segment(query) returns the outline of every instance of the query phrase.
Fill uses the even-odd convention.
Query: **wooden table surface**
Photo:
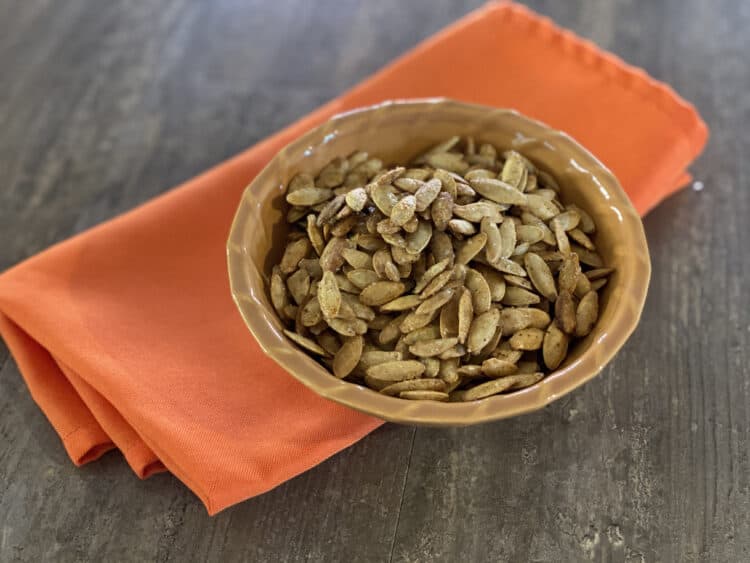
[[[711,143],[692,169],[697,184],[668,200],[644,220],[655,267],[642,325],[603,375],[540,412],[499,423],[451,431],[386,425],[343,453],[272,491],[209,518],[200,502],[178,481],[165,473],[141,483],[115,451],[81,470],[71,465],[56,434],[32,400],[6,347],[0,343],[0,561],[471,561],[746,561],[750,559],[749,357],[750,343],[750,164],[750,3],[743,0],[534,0],[528,4],[669,83],[696,104],[713,131]],[[173,0],[126,2],[87,0],[1,0],[0,5],[0,270],[148,199],[267,136],[352,85],[421,40],[480,4],[480,0],[324,0]]]

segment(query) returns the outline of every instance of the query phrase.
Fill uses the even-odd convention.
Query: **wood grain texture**
[[[208,518],[200,502],[167,474],[139,482],[116,452],[80,470],[71,465],[57,437],[29,395],[14,362],[0,343],[0,561],[609,561],[747,561],[750,557],[750,341],[750,248],[747,244],[750,212],[750,66],[750,4],[741,0],[569,0],[534,0],[526,3],[669,83],[697,105],[712,129],[711,143],[692,171],[705,189],[683,191],[660,206],[645,220],[655,272],[641,327],[603,375],[541,412],[489,425],[445,431],[387,425],[343,453],[265,495]],[[285,1],[177,0],[126,2],[3,0],[0,11],[0,270],[144,201],[265,137],[352,85],[433,32],[482,3],[478,0]]]

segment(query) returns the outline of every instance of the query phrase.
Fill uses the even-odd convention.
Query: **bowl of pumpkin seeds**
[[[509,417],[538,409],[597,375],[619,350],[636,326],[646,298],[651,264],[641,221],[613,174],[573,138],[516,112],[443,99],[390,101],[339,115],[285,147],[247,187],[235,217],[227,247],[230,285],[242,317],[262,348],[294,377],[324,397],[386,420],[424,425],[463,425]]]

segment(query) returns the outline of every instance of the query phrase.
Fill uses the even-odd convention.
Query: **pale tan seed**
[[[581,246],[591,251],[595,251],[596,247],[589,237],[579,228],[576,228],[571,230],[567,233],[570,239],[571,239]]]
[[[555,323],[551,323],[546,332],[543,344],[543,356],[544,362],[548,369],[555,370],[561,364],[567,353],[568,342],[569,338]]]
[[[407,233],[415,233],[419,226],[419,221],[418,216],[414,215],[402,226],[403,230]],[[424,219],[428,220],[430,219],[429,215]]]
[[[460,358],[466,355],[467,351],[465,347],[461,344],[457,344],[456,346],[447,350],[437,357],[442,360],[454,358]]]
[[[338,271],[344,263],[344,259],[342,253],[344,248],[349,248],[350,244],[346,239],[339,237],[334,237],[329,240],[320,256],[320,265],[323,270],[332,271]]]
[[[289,297],[286,285],[278,267],[279,266],[275,266],[272,273],[270,288],[270,293],[272,304],[278,315],[283,318],[286,316],[284,312],[285,307],[289,304]]]
[[[463,155],[457,153],[441,152],[442,153],[431,154],[426,157],[426,161],[430,166],[461,174],[467,170],[469,166],[467,162],[463,159]]]
[[[299,267],[304,269],[308,272],[312,279],[320,279],[322,276],[322,269],[318,258],[310,258],[308,259],[304,259],[299,262]]]
[[[495,351],[500,343],[502,335],[502,327],[498,325],[493,336],[490,340],[480,352],[476,356],[476,361],[483,361],[491,356]]]
[[[473,298],[470,290],[464,289],[459,298],[457,308],[457,335],[460,343],[465,343],[469,334],[474,314],[473,309]]]
[[[377,250],[387,248],[387,244],[378,236],[374,234],[362,234],[357,236],[356,242],[358,246],[369,252],[373,252]]]
[[[487,234],[480,232],[460,244],[456,252],[455,257],[456,262],[460,264],[468,264],[485,247],[488,238]]]
[[[516,229],[515,224],[511,221],[504,221],[499,227],[502,243],[501,257],[508,258],[512,255],[516,245]]]
[[[494,262],[498,260],[502,257],[503,249],[503,239],[499,228],[495,222],[493,222],[487,218],[486,218],[481,221],[481,231],[487,235],[486,252],[487,261]]]
[[[483,376],[481,365],[472,364],[468,364],[458,368],[458,372],[460,376],[471,379],[481,377]]]
[[[540,297],[536,294],[528,290],[519,287],[511,286],[506,286],[506,290],[502,302],[505,306],[525,306],[540,303]]]
[[[390,381],[394,382],[417,378],[424,372],[425,367],[421,362],[414,360],[402,360],[383,363],[369,367],[366,371],[367,375],[372,378],[383,381]]]
[[[397,281],[401,278],[406,278],[410,277],[412,267],[412,263],[409,262],[396,265],[386,264],[386,277],[391,281]]]
[[[507,207],[501,206],[493,202],[483,201],[463,205],[458,205],[453,207],[453,214],[460,218],[471,222],[478,223],[486,218],[495,223],[499,223],[503,221],[503,212]]]
[[[415,400],[434,401],[443,402],[448,401],[449,397],[448,393],[438,391],[424,390],[414,390],[412,391],[403,391],[398,394],[399,398],[409,400]]]
[[[501,180],[514,187],[515,188],[520,188],[525,185],[524,178],[524,174],[527,173],[526,168],[523,161],[518,153],[514,151],[510,151],[504,165],[501,174]]]
[[[412,312],[408,314],[400,325],[400,329],[403,335],[424,327],[431,323],[438,311],[434,312],[425,314],[419,314],[415,312]]]
[[[327,321],[328,325],[336,332],[344,336],[364,335],[367,331],[368,327],[364,320],[356,318],[352,319],[334,318],[329,318]]]
[[[482,314],[489,310],[491,305],[491,295],[488,283],[482,274],[476,270],[472,269],[467,269],[464,284],[469,289],[472,295],[472,304],[474,314]]]
[[[339,287],[340,291],[345,292],[351,294],[360,294],[361,288],[355,285],[343,274],[338,273],[335,274],[337,283]],[[311,293],[313,288],[311,283]],[[317,287],[315,292],[317,294]]]
[[[528,279],[513,275],[509,274],[505,274],[503,276],[507,286],[513,286],[522,288],[530,291],[534,291],[534,286]]]
[[[593,291],[597,291],[607,284],[608,278],[600,278],[602,279],[594,280],[591,284],[591,290]]]
[[[368,192],[362,187],[358,187],[346,193],[345,199],[346,205],[354,211],[359,212],[363,210],[367,203],[368,199]]]
[[[439,321],[440,332],[440,336],[444,338],[454,337],[458,337],[458,315],[459,297],[458,299],[454,293],[454,298],[450,301],[441,309]]]
[[[598,268],[586,272],[585,277],[590,281],[598,280],[598,279],[609,276],[614,270],[614,268]]]
[[[460,381],[460,377],[457,371],[459,366],[460,361],[458,357],[441,360],[438,376],[443,381],[449,386],[456,384]]]
[[[404,284],[400,282],[382,281],[375,281],[364,288],[360,294],[360,300],[363,304],[371,306],[381,306],[393,300],[405,292],[406,288]]]
[[[579,261],[579,257],[577,253],[572,253],[563,257],[562,264],[558,273],[558,289],[560,292],[565,291],[571,294],[575,289],[577,284],[577,280],[581,272]]]
[[[356,270],[351,270],[346,273],[346,277],[349,282],[360,290],[362,290],[367,287],[380,280],[380,279],[374,271],[369,269],[354,269]]]
[[[450,193],[441,191],[431,205],[431,218],[436,229],[443,232],[447,227],[449,222],[452,218],[453,214],[454,202],[453,198]]]
[[[372,182],[373,184],[378,185],[388,185],[392,184],[395,180],[402,176],[406,169],[403,167],[396,167],[389,170],[384,171],[376,175]]]
[[[372,261],[372,268],[381,279],[387,277],[385,269],[387,264],[392,262],[391,254],[389,249],[379,249],[373,253],[371,261]],[[390,280],[394,282],[399,280]]]
[[[438,376],[441,360],[438,358],[422,358],[421,360],[425,367],[425,371],[422,377],[434,378]]]
[[[509,343],[511,347],[517,350],[531,351],[541,349],[545,334],[544,330],[533,328],[526,328],[517,332],[510,338]]]
[[[570,255],[571,250],[570,243],[567,234],[562,226],[561,227],[559,224],[554,227],[553,231],[555,235],[557,246],[560,253],[564,256]]]
[[[491,301],[496,302],[501,301],[505,293],[506,285],[503,274],[493,269],[481,264],[477,264],[476,267],[477,271],[481,273],[488,285],[490,292]]]
[[[402,177],[393,182],[395,186],[402,190],[413,194],[425,184],[423,180],[415,178],[409,177]]]
[[[342,255],[347,263],[349,263],[354,269],[372,269],[373,265],[372,258],[369,254],[350,248],[346,248],[342,250]]]
[[[323,320],[322,312],[319,305],[317,298],[310,298],[300,310],[300,320],[303,326],[308,327],[308,328],[314,326]]]
[[[412,178],[424,181],[429,177],[431,173],[430,169],[426,168],[410,168],[405,171],[403,177]]]
[[[384,312],[397,312],[409,310],[419,306],[422,302],[422,298],[418,295],[408,294],[410,295],[404,295],[386,303],[379,309]]]
[[[326,330],[316,335],[316,339],[319,345],[324,349],[328,356],[334,356],[340,347],[340,343],[338,338],[332,333]]]
[[[462,235],[472,235],[476,233],[476,228],[471,222],[461,219],[452,219],[448,221],[448,229],[457,234]]]
[[[357,226],[360,221],[359,217],[352,215],[338,221],[330,227],[330,235],[337,237],[343,237],[347,235],[352,230]],[[327,225],[323,227],[325,229]]]
[[[316,222],[317,226],[321,226],[331,221],[342,208],[345,204],[345,195],[341,194],[336,196],[332,199],[323,207],[318,215]]]
[[[360,360],[364,344],[364,340],[362,336],[355,336],[345,340],[336,354],[333,361],[332,371],[337,378],[342,379],[348,376],[356,367]]]
[[[440,379],[412,379],[391,384],[379,391],[382,393],[391,396],[397,396],[399,393],[407,391],[444,391],[446,387],[446,383]],[[435,377],[434,375],[430,377]]]
[[[422,298],[426,299],[438,293],[448,282],[451,278],[453,274],[453,270],[448,270],[440,273],[433,278],[421,292],[420,294]]]
[[[392,235],[400,232],[401,228],[389,219],[383,219],[377,224],[376,229],[378,234],[382,235]]]
[[[527,201],[525,205],[531,213],[545,221],[549,220],[559,214],[559,210],[552,202],[536,193],[532,194],[526,194]]]
[[[458,183],[457,181],[456,186],[457,195],[455,200],[458,204],[463,205],[470,203],[476,196],[476,191],[468,185],[464,183]]]
[[[453,289],[444,289],[425,300],[417,307],[415,312],[418,314],[429,314],[439,309],[451,300],[455,292]]]
[[[404,249],[403,243],[399,246],[391,246],[390,250],[395,264],[400,265],[409,263],[413,263],[419,259],[419,254],[412,253],[405,248]]]
[[[532,283],[538,292],[543,296],[550,301],[554,301],[557,297],[557,292],[554,278],[547,263],[537,254],[529,252],[524,257],[524,262],[525,268]]]
[[[496,269],[501,272],[518,276],[523,277],[527,276],[525,269],[514,261],[507,258],[500,258],[499,260],[491,262],[490,265]]]
[[[585,294],[591,291],[591,283],[586,275],[578,275],[577,282],[574,294],[577,298],[581,299]]]
[[[579,226],[582,232],[586,234],[591,234],[596,231],[596,227],[595,223],[590,215],[584,210],[574,204],[569,204],[566,208],[570,210],[575,210],[579,214],[580,220]]]
[[[553,218],[550,222],[550,227],[553,231],[558,227],[567,232],[577,227],[580,221],[580,214],[575,210],[571,209],[561,213]]]
[[[369,184],[369,192],[370,198],[379,210],[386,216],[390,217],[393,208],[398,202],[395,188],[389,185],[379,185]]]
[[[317,296],[323,316],[327,318],[333,318],[337,316],[341,307],[342,300],[340,291],[337,284],[334,274],[330,271],[325,271],[318,287]]]
[[[454,347],[457,343],[457,338],[447,338],[445,339],[437,339],[418,342],[409,346],[409,350],[414,356],[423,357],[433,357],[441,354]]]
[[[507,376],[516,372],[518,368],[514,363],[500,358],[489,358],[482,363],[481,370],[484,375],[494,378]]]
[[[494,308],[475,317],[471,324],[466,341],[468,352],[473,354],[480,351],[492,338],[498,325],[500,318],[500,311]]]
[[[578,255],[580,262],[596,269],[604,268],[604,262],[599,253],[588,250],[581,246],[572,243],[571,248],[572,252]]]
[[[439,328],[433,324],[416,329],[403,335],[401,339],[408,347],[416,343],[431,340],[439,339],[440,337]]]
[[[560,329],[567,334],[571,334],[575,331],[576,325],[576,305],[571,294],[567,291],[561,291],[555,304],[555,320]]]
[[[531,327],[534,328],[546,329],[551,321],[550,317],[544,310],[533,308],[520,307],[516,308],[506,308],[501,311],[500,316],[500,323],[502,327],[503,336],[509,336],[520,330]]]
[[[305,269],[301,268],[287,278],[287,286],[293,299],[297,305],[302,305],[309,293],[311,281],[309,273]]]
[[[598,318],[598,294],[594,291],[590,291],[583,297],[578,305],[576,312],[576,321],[575,336],[581,338],[586,336],[590,333]]]
[[[530,244],[534,244],[543,240],[544,236],[544,232],[539,226],[533,225],[528,225],[524,224],[516,227],[516,231],[517,239],[521,242]]]
[[[368,306],[361,303],[357,296],[345,293],[342,292],[342,306],[344,305],[353,312],[356,317],[370,323],[374,320],[376,316],[374,310]]]
[[[405,313],[396,317],[387,324],[380,332],[378,336],[378,343],[384,346],[391,344],[397,340],[401,335],[400,327],[401,325],[408,315],[408,313]]]
[[[284,332],[290,339],[301,347],[315,354],[323,356],[328,356],[328,352],[315,342],[290,330],[284,329]]]
[[[299,173],[290,181],[287,190],[288,193],[296,191],[303,188],[314,188],[314,181],[313,177],[309,174],[305,173]]]
[[[333,193],[332,189],[311,187],[303,187],[292,192],[288,192],[286,196],[286,201],[291,205],[297,206],[310,207],[325,202],[333,197]]]
[[[414,217],[416,205],[416,200],[413,194],[402,198],[392,209],[390,219],[392,223],[398,227],[403,226]]]
[[[288,244],[282,257],[280,264],[280,271],[285,274],[289,274],[297,270],[300,261],[306,257],[310,251],[311,247],[310,241],[306,238],[301,238]]]
[[[513,364],[516,364],[522,357],[524,352],[519,350],[515,350],[511,348],[509,342],[502,342],[492,353],[492,357],[504,360]]]
[[[452,266],[455,258],[451,237],[447,233],[439,231],[434,231],[430,247],[433,256],[436,262],[447,261],[450,266]]]
[[[399,361],[403,359],[401,353],[396,351],[366,350],[361,355],[358,367],[365,370],[373,366],[388,362]]]
[[[419,254],[425,249],[430,242],[433,230],[431,223],[426,221],[420,221],[416,231],[407,235],[405,243],[407,251],[413,254]]]
[[[415,205],[416,211],[421,212],[426,210],[433,202],[441,191],[442,183],[439,179],[434,178],[423,184],[416,192],[414,196],[415,198]]]
[[[516,188],[498,179],[486,178],[479,177],[469,181],[473,189],[484,197],[499,204],[508,205],[526,205],[528,196]]]
[[[322,254],[325,244],[322,233],[319,227],[317,226],[315,216],[311,214],[307,216],[306,222],[307,220],[306,226],[308,238],[314,250],[319,257]]]
[[[370,330],[379,331],[383,330],[393,319],[390,315],[384,314],[377,314],[369,323]]]

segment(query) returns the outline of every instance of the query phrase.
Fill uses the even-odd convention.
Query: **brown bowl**
[[[569,136],[515,112],[442,99],[389,102],[341,114],[294,141],[276,155],[246,189],[233,222],[227,248],[231,290],[242,317],[264,351],[302,383],[327,398],[382,419],[400,423],[440,426],[459,426],[500,419],[539,409],[597,375],[618,351],[636,327],[645,301],[650,275],[649,253],[641,221],[612,172]],[[315,173],[335,157],[348,155],[355,150],[364,150],[388,163],[406,162],[442,139],[455,135],[469,135],[502,148],[516,148],[541,168],[554,173],[561,186],[561,200],[578,204],[592,215],[597,225],[596,244],[607,265],[617,268],[600,298],[600,317],[592,332],[572,349],[564,364],[537,384],[522,390],[466,403],[446,403],[407,400],[386,396],[362,386],[338,379],[284,336],[281,324],[270,303],[268,284],[272,265],[280,260],[286,233],[284,187],[297,172]]]

